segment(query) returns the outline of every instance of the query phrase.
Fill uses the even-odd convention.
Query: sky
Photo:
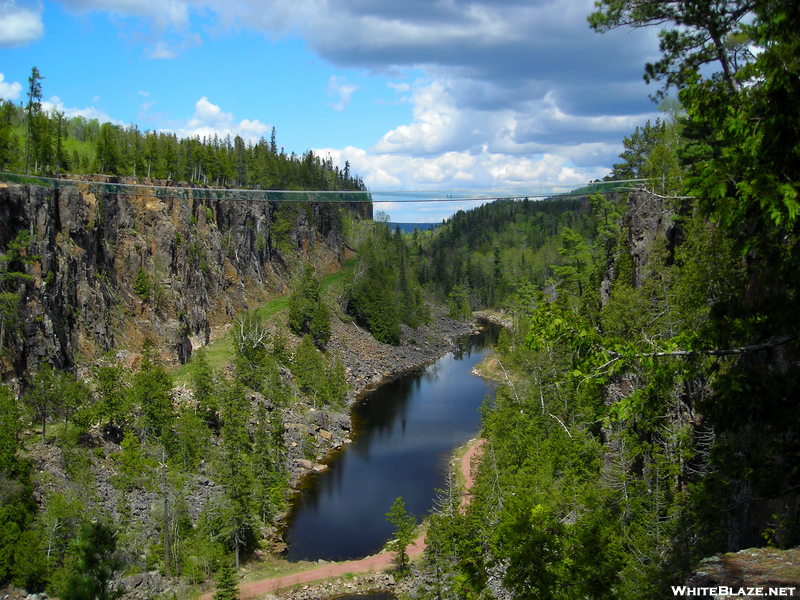
[[[170,130],[181,136],[236,135],[255,142],[275,127],[278,146],[299,154],[311,149],[343,167],[346,159],[379,201],[393,198],[381,192],[417,190],[462,190],[577,185],[605,176],[619,159],[623,138],[660,113],[648,96],[657,91],[643,82],[644,63],[659,58],[657,31],[622,29],[599,35],[589,28],[586,17],[593,10],[594,0],[143,0],[5,0],[0,6],[0,98],[22,102],[32,66],[39,67],[45,107],[143,129]],[[410,204],[379,202],[376,207],[397,222],[437,222],[457,209],[478,205],[474,202]]]

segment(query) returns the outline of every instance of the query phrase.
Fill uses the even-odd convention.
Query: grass
[[[502,382],[507,382],[506,377],[496,354],[489,354],[473,368],[477,375],[485,379]]]
[[[242,582],[259,581],[275,577],[280,577],[305,572],[318,566],[317,564],[305,561],[294,562],[290,562],[282,558],[271,555],[266,555],[263,559],[247,562],[246,567],[251,571],[243,578]]]

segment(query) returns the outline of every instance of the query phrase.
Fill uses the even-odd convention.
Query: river
[[[422,519],[433,506],[434,490],[443,486],[452,450],[476,435],[480,427],[479,408],[485,396],[493,390],[491,384],[471,374],[471,370],[491,349],[501,328],[491,323],[483,323],[480,333],[458,339],[454,350],[434,363],[398,377],[365,396],[353,409],[353,442],[327,460],[329,470],[305,477],[299,493],[293,498],[284,539],[288,543],[287,559],[292,560],[345,560],[361,558],[379,552],[393,531],[385,516],[397,496],[403,496],[407,510]]]

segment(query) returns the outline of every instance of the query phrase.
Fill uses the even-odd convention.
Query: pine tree
[[[414,531],[416,527],[416,521],[414,517],[405,511],[405,504],[402,497],[397,497],[390,510],[386,515],[388,521],[393,525],[395,529],[392,540],[386,543],[386,547],[395,553],[395,560],[401,570],[405,570],[408,560],[406,549],[408,545],[417,545],[414,541]]]
[[[214,600],[238,600],[239,594],[239,586],[236,577],[236,573],[230,560],[226,558],[221,561],[222,563],[217,574],[217,581],[216,590],[213,596]]]
[[[42,92],[41,83],[42,77],[37,67],[33,66],[29,80],[28,103],[26,107],[27,125],[26,157],[25,166],[25,173],[27,176],[29,172],[30,156],[30,142],[35,124],[34,121],[41,111]]]

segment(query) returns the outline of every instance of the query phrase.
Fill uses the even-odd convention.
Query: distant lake
[[[461,338],[452,352],[432,364],[399,377],[381,386],[353,408],[354,442],[335,455],[326,472],[310,475],[304,480],[302,492],[293,498],[285,538],[288,545],[287,558],[291,560],[346,560],[360,558],[377,553],[393,532],[385,517],[396,497],[402,496],[407,509],[420,519],[428,514],[432,506],[436,488],[442,488],[453,449],[465,443],[480,431],[479,409],[485,396],[492,391],[492,385],[471,374],[472,368],[490,351],[499,333],[499,326],[486,323],[479,334]]]

